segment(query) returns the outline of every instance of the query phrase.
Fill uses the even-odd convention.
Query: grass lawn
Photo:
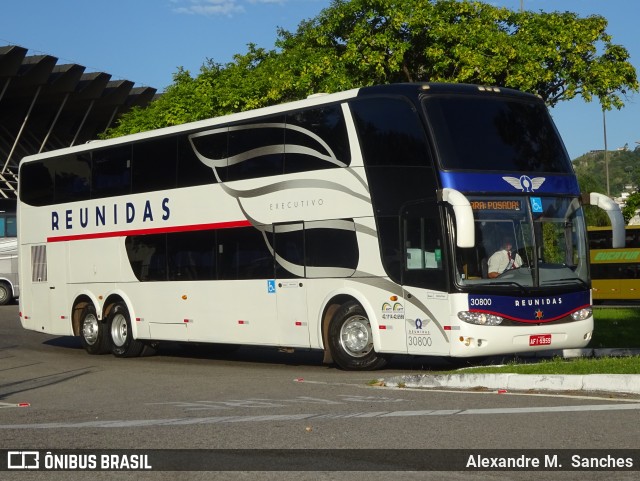
[[[640,306],[637,308],[630,307],[620,308],[612,308],[594,307],[594,314],[595,324],[593,337],[588,347],[593,348],[636,348],[640,349]]]
[[[537,374],[583,375],[588,374],[640,374],[640,355],[631,357],[576,358],[566,359],[558,358],[541,360],[534,362],[528,360],[523,363],[517,360],[502,366],[482,366],[467,368],[458,371],[462,373],[466,372],[479,373],[494,373]]]

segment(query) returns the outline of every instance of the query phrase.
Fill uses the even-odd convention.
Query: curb
[[[554,391],[603,392],[629,394],[640,394],[640,374],[598,374],[576,375],[538,375],[507,373],[502,374],[474,374],[470,372],[459,374],[431,375],[426,374],[397,376],[380,380],[388,387],[399,387],[433,389],[497,390],[499,394],[509,391]],[[544,351],[517,354],[516,357],[525,358],[549,358],[560,357],[567,358],[590,357],[611,357],[640,356],[640,349],[572,349]]]
[[[400,387],[434,389],[440,389],[444,388],[455,389],[497,390],[498,392],[511,391],[568,391],[607,392],[631,394],[640,394],[640,375],[610,375],[604,374],[582,375],[536,375],[514,374],[468,374],[434,375],[415,375],[397,376],[383,380],[386,387]]]

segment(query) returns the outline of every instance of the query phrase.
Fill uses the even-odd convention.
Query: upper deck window
[[[538,172],[573,173],[571,163],[544,104],[540,102],[531,102],[505,97],[434,96],[424,100],[425,109],[430,122],[442,167],[448,170],[492,170],[504,172]]]

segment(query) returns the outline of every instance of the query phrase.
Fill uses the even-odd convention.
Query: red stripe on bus
[[[169,233],[208,230],[213,230],[240,227],[248,227],[252,224],[247,220],[235,221],[215,223],[180,226],[162,227],[157,228],[141,229],[82,234],[57,236],[52,236],[47,238],[47,242],[51,243],[56,242],[82,240],[141,235]]]
[[[512,320],[524,323],[535,324],[539,324],[551,322],[562,318],[570,316],[572,313],[591,306],[587,304],[579,306],[573,308],[573,309],[551,318],[531,319],[520,318],[513,316],[507,316],[506,314],[494,311],[483,310],[479,309],[470,309],[469,312],[477,312],[482,313],[489,314],[502,317],[506,319]]]

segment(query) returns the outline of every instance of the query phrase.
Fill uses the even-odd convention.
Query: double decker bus
[[[393,354],[464,357],[585,346],[593,333],[584,202],[605,208],[616,226],[623,220],[618,206],[600,193],[581,196],[569,158],[543,102],[535,96],[501,88],[466,85],[416,83],[368,87],[89,144],[26,157],[20,165],[18,203],[22,326],[50,334],[78,336],[88,353],[132,357],[163,340],[324,350],[324,361],[346,369],[377,369]],[[488,259],[508,235],[521,262],[494,278],[487,276]]]
[[[635,301],[640,300],[640,226],[634,225],[627,225],[625,229],[625,238],[624,245],[620,248],[612,248],[612,230],[611,226],[603,227],[588,226],[588,236],[590,251],[590,269],[592,281],[592,296],[594,302],[617,301]]]

